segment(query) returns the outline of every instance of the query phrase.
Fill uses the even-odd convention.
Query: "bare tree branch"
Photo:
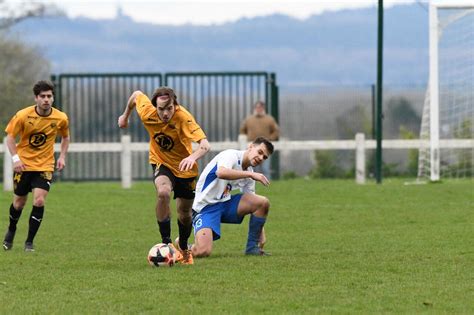
[[[40,17],[47,17],[60,16],[65,14],[53,4],[47,4],[41,3],[34,1],[23,1],[19,3],[10,3],[4,0],[0,0],[0,30],[7,29],[16,24],[24,20],[29,18]]]

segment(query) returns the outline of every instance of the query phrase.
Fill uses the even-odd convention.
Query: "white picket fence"
[[[281,152],[283,155],[294,150],[354,150],[355,154],[356,174],[355,179],[357,183],[362,184],[366,182],[365,165],[366,161],[365,154],[366,149],[376,149],[376,140],[366,140],[364,134],[357,133],[354,140],[335,140],[313,141],[291,141],[283,140],[273,142],[275,149]],[[121,142],[113,143],[70,143],[69,152],[121,152],[121,183],[123,188],[130,188],[132,184],[132,162],[131,158],[132,152],[147,152],[149,147],[147,142],[131,142],[131,137],[128,135],[122,135]],[[382,147],[385,149],[417,149],[421,147],[429,148],[429,140],[415,140],[382,140]],[[3,146],[0,146],[0,153],[5,153],[4,164],[4,181],[3,186],[5,191],[13,191],[13,174],[11,156],[4,140]],[[227,149],[245,149],[248,144],[245,136],[239,136],[238,141],[216,142],[211,143],[211,151],[221,151]],[[440,140],[440,148],[474,148],[474,139],[452,139],[448,140]],[[60,151],[59,144],[55,144],[55,151]]]

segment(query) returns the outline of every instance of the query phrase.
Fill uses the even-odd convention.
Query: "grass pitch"
[[[348,180],[299,180],[274,181],[268,189],[258,185],[259,193],[269,196],[271,208],[266,227],[268,242],[266,247],[273,255],[269,257],[247,257],[243,255],[246,238],[248,218],[242,225],[223,225],[222,239],[215,243],[213,256],[195,260],[195,265],[166,268],[153,268],[146,263],[148,249],[160,239],[154,216],[154,191],[151,183],[136,183],[131,190],[122,190],[118,183],[55,183],[47,201],[44,221],[35,241],[37,252],[23,253],[31,201],[27,205],[20,221],[13,250],[0,253],[0,314],[51,313],[276,313],[308,314],[319,313],[472,313],[474,309],[474,181],[462,181],[404,187],[403,181],[385,180],[383,185],[370,184],[359,186]],[[11,193],[2,193],[0,201],[0,231],[2,239],[7,225]],[[173,209],[173,238],[177,235],[176,217]]]

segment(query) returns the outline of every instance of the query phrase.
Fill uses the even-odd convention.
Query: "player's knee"
[[[201,245],[194,244],[192,248],[192,252],[194,257],[207,257],[211,255],[212,249],[212,244],[199,244]]]
[[[192,223],[192,216],[187,214],[178,213],[178,220],[184,225],[191,225]]]
[[[159,187],[158,190],[157,194],[159,199],[162,200],[169,200],[171,195],[171,190],[170,188],[166,186],[161,186],[163,187]]]
[[[260,202],[258,211],[262,214],[266,216],[268,214],[270,207],[270,202],[268,198],[264,197],[263,196]]]
[[[185,206],[179,205],[176,210],[177,210],[178,217],[181,219],[190,220],[192,220],[192,208],[189,206]]]
[[[13,207],[17,210],[19,211],[23,209],[24,208],[26,203],[26,199],[18,199],[13,201]]]
[[[213,241],[212,236],[211,238],[212,233],[213,232],[208,229],[201,229],[203,230],[199,230],[195,236],[195,242],[192,248],[192,250],[193,256],[198,257],[206,257],[210,256],[212,251]]]
[[[45,199],[44,196],[36,196],[34,199],[33,204],[34,206],[39,207],[43,207],[45,203]]]

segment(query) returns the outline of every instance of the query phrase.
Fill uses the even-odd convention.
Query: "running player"
[[[198,170],[197,161],[209,151],[210,147],[205,134],[194,118],[183,106],[179,105],[174,91],[167,87],[161,87],[155,90],[151,100],[141,91],[132,92],[124,112],[118,119],[118,127],[127,129],[131,112],[135,108],[150,137],[149,161],[153,169],[154,183],[157,195],[156,216],[163,243],[172,244],[171,236],[170,209],[171,190],[175,196],[178,216],[179,240],[178,248],[182,255],[181,264],[193,264],[193,255],[188,249],[188,239],[192,230],[192,206],[196,181]],[[192,141],[200,144],[196,151],[192,152]]]
[[[33,193],[33,205],[29,220],[29,228],[24,250],[29,251],[34,251],[33,241],[43,219],[45,202],[52,182],[55,163],[54,154],[54,145],[57,135],[61,135],[60,154],[55,167],[59,171],[65,167],[66,156],[69,145],[69,125],[67,115],[59,110],[52,107],[54,99],[54,85],[48,81],[38,81],[33,88],[36,104],[19,111],[11,119],[6,128],[6,142],[12,157],[14,173],[14,191],[13,202],[10,207],[9,225],[3,243],[3,249],[8,250],[12,249],[18,221],[26,203],[29,191]],[[16,136],[19,136],[19,144],[16,143]]]

